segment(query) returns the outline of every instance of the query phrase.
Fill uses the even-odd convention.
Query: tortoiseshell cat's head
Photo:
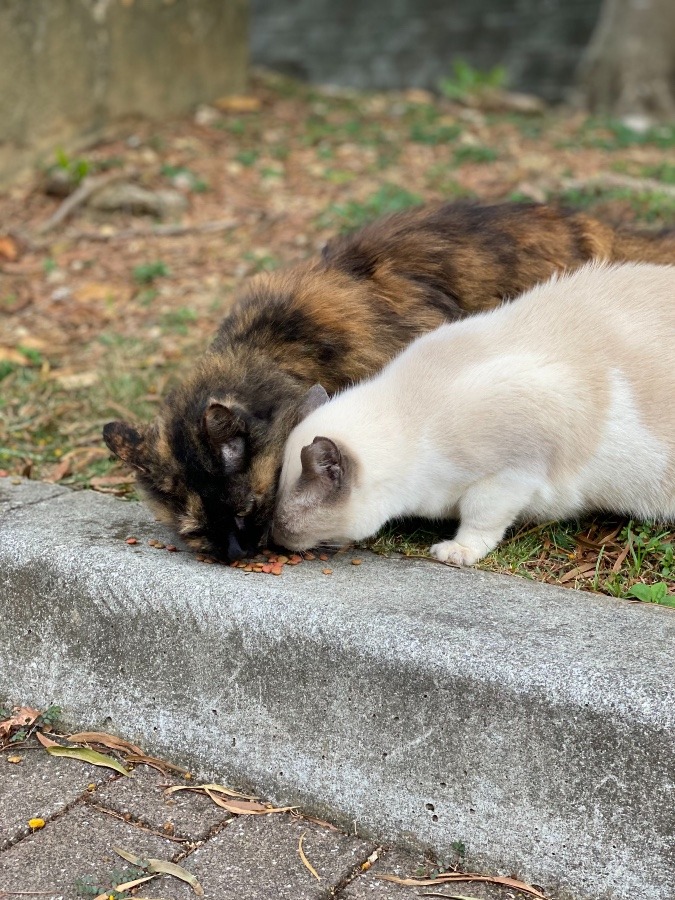
[[[273,384],[259,372],[257,383],[249,365],[248,378],[233,391],[213,391],[213,384],[222,383],[223,360],[213,357],[202,366],[198,377],[193,377],[165,400],[160,416],[150,425],[137,427],[125,422],[110,422],[104,427],[103,436],[109,449],[132,468],[145,499],[158,519],[171,526],[190,548],[228,562],[254,553],[268,535],[284,443],[289,432],[310,407],[304,403],[301,389],[277,377]],[[311,403],[312,390],[305,401]]]

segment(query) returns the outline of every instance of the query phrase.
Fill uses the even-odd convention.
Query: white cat
[[[440,328],[414,342],[375,377],[340,394],[311,412],[291,433],[286,446],[274,522],[274,539],[292,550],[365,539],[391,519],[406,516],[461,520],[455,539],[433,545],[431,554],[441,560],[470,566],[497,546],[507,528],[518,520],[550,520],[600,510],[675,522],[675,266],[632,264],[608,267],[592,263],[570,276],[555,278],[500,308]],[[315,402],[320,390],[310,392]]]

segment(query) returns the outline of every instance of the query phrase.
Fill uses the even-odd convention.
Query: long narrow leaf
[[[196,895],[203,896],[204,892],[202,886],[194,875],[182,867],[172,862],[152,858],[148,860],[149,864],[148,869],[149,872],[161,873],[171,875],[189,884],[193,889]]]
[[[169,787],[165,791],[166,794],[171,794],[180,791],[209,791],[224,794],[231,797],[249,800],[256,800],[259,798],[251,796],[217,784],[205,784],[203,785],[177,785]]]
[[[68,740],[74,743],[97,743],[115,750],[120,750],[143,755],[143,751],[135,745],[121,738],[101,732],[79,732],[68,736]]]
[[[376,878],[405,886],[419,887],[424,886],[440,886],[444,884],[464,881],[473,882],[483,882],[497,884],[517,890],[530,895],[540,900],[546,900],[545,896],[535,888],[515,879],[499,876],[487,876],[474,873],[467,873],[454,872],[441,874],[435,878],[403,878],[393,875],[377,875]]]
[[[48,746],[46,749],[49,754],[55,756],[72,758],[98,766],[112,769],[126,776],[130,774],[126,768],[116,760],[110,757],[93,750],[85,748],[54,746]]]

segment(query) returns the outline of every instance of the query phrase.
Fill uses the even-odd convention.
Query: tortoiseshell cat
[[[590,259],[675,262],[675,235],[620,231],[580,213],[534,204],[479,205],[462,203],[418,208],[373,222],[356,233],[330,241],[321,256],[285,270],[253,277],[221,326],[213,344],[181,386],[167,397],[156,421],[140,429],[123,421],[106,424],[103,435],[108,448],[135,470],[139,484],[158,518],[170,523],[190,547],[230,561],[256,549],[269,530],[285,440],[312,401],[311,386],[320,382],[330,394],[378,371],[414,338],[446,322],[499,305],[563,270],[574,270]]]

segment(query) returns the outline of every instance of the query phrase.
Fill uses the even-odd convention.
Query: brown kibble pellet
[[[309,552],[306,552],[304,556],[305,560],[309,561],[313,561],[317,558],[316,557],[313,553]]]
[[[200,554],[196,554],[195,558],[196,558],[197,561],[204,562],[206,558],[204,555]]]
[[[289,561],[289,557],[288,557],[284,555],[279,555],[277,558],[277,562],[282,565],[287,563]]]
[[[362,559],[356,558],[351,560],[352,565],[357,566],[361,565],[362,563]]]
[[[272,574],[276,576],[280,576],[282,573],[282,566],[276,565],[276,564],[271,567],[271,574]]]
[[[179,552],[177,547],[174,545],[166,545],[166,550],[170,552]]]
[[[204,557],[202,561],[208,564],[213,564],[216,562],[215,559],[214,559],[210,557]]]
[[[253,566],[249,564],[247,564],[243,566],[243,570],[246,572],[252,572],[253,570]]]
[[[156,539],[152,538],[147,541],[148,546],[154,547],[156,544]]]
[[[289,563],[293,564],[297,564],[303,561],[303,557],[301,555],[297,554],[292,554],[289,559]]]
[[[329,560],[329,556],[327,554],[323,553],[319,555],[319,560],[323,561],[327,561]]]
[[[333,573],[331,568],[326,568],[322,570],[322,574],[326,575],[330,575]]]
[[[267,563],[262,566],[261,572],[262,571],[263,573],[270,574],[272,571],[272,565],[268,563]]]
[[[138,543],[138,541],[136,538],[132,536],[133,537],[128,537],[125,542],[126,543],[130,545],[134,545]]]
[[[153,546],[157,549],[166,549],[166,545],[160,541],[156,541]]]

